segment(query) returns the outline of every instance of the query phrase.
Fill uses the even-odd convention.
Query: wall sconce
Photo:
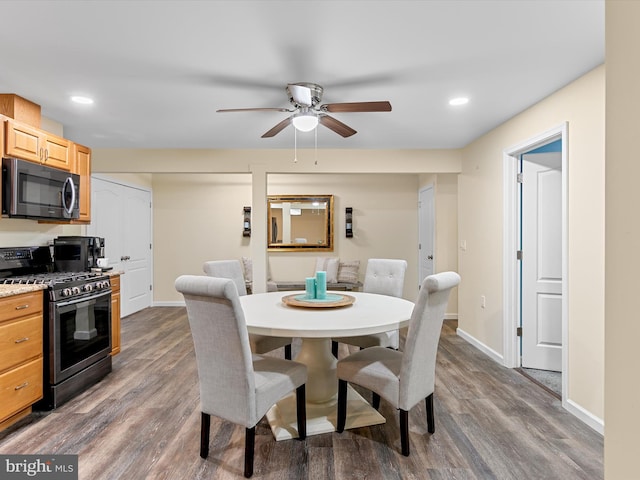
[[[346,237],[348,238],[352,238],[353,236],[353,208],[351,207],[346,207],[345,219],[346,225]]]
[[[243,230],[243,237],[250,237],[251,235],[251,207],[246,205],[243,209],[244,213],[243,212],[244,217]]]

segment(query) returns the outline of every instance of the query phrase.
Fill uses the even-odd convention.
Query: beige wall
[[[606,226],[605,325],[605,377],[605,479],[610,480],[625,480],[639,477],[638,460],[638,433],[640,429],[640,386],[637,371],[640,324],[638,320],[638,273],[640,269],[640,218],[635,210],[640,203],[640,191],[636,182],[640,174],[640,162],[637,155],[638,115],[640,108],[640,91],[637,84],[640,77],[640,58],[637,53],[640,42],[640,2],[606,1],[606,62],[607,66],[606,107]]]
[[[605,68],[601,66],[475,141],[463,150],[463,167],[458,179],[459,224],[458,235],[459,242],[466,242],[466,251],[459,251],[459,271],[463,280],[459,290],[459,327],[472,337],[499,354],[503,353],[502,239],[503,223],[503,151],[568,121],[568,339],[569,369],[568,400],[599,419],[604,418],[604,117]],[[486,308],[481,309],[479,300],[481,295],[486,296]]]
[[[319,165],[313,166],[313,151],[299,151],[297,164],[293,163],[291,150],[229,151],[183,150],[94,150],[94,170],[105,172],[153,172],[154,220],[154,300],[158,302],[179,300],[171,284],[179,273],[199,273],[205,259],[249,256],[250,246],[242,236],[242,208],[251,196],[250,173],[258,164],[267,172],[276,172],[283,177],[296,172],[278,186],[278,174],[268,173],[268,193],[310,193],[309,188],[337,195],[337,238],[335,255],[346,260],[379,256],[414,257],[404,290],[410,299],[417,277],[417,191],[431,179],[436,187],[437,269],[458,269],[463,279],[458,291],[458,311],[461,329],[500,355],[503,350],[502,325],[502,162],[504,150],[568,121],[568,238],[569,382],[568,400],[594,418],[604,417],[604,69],[599,67],[462,149],[453,151],[375,151],[319,150]],[[268,256],[274,279],[300,278],[313,269],[315,253],[287,254],[281,252]],[[227,191],[222,184],[206,185],[208,174],[218,172],[246,173],[236,192]],[[356,238],[347,240],[342,234],[345,206],[354,207]],[[479,295],[486,296],[486,309],[479,309]],[[465,240],[467,251],[459,251],[458,244]],[[190,185],[193,177],[205,185]],[[457,229],[449,222],[457,217]],[[395,217],[403,219],[399,227]]]
[[[273,174],[268,176],[268,194],[305,194],[314,193],[334,195],[335,231],[333,252],[269,252],[269,263],[273,278],[277,280],[301,280],[314,273],[315,261],[318,256],[338,257],[344,260],[361,260],[361,279],[368,257],[404,258],[409,262],[405,283],[405,296],[413,300],[417,292],[417,198],[418,176],[414,174],[381,175],[375,174],[294,174]],[[153,174],[154,270],[154,301],[165,302],[182,300],[173,287],[174,278],[182,274],[201,274],[203,261],[250,256],[250,242],[259,241],[254,237],[242,237],[243,206],[251,206],[251,175],[245,174]],[[346,206],[353,207],[354,238],[346,238],[344,234],[345,210]]]

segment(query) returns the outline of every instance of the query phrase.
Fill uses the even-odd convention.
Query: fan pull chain
[[[316,128],[314,130],[315,143],[314,154],[315,165],[317,165],[317,132],[318,130],[317,125]]]
[[[294,126],[294,163],[297,163],[297,130]]]

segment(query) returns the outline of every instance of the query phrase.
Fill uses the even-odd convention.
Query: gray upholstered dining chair
[[[246,295],[247,293],[241,264],[239,260],[219,260],[215,261],[208,261],[203,264],[203,270],[208,276],[232,279],[236,285],[239,295]],[[276,337],[254,334],[249,334],[250,345],[254,353],[264,354],[282,347],[285,349],[284,354],[286,359],[292,360],[292,338],[288,337]]]
[[[201,415],[201,433],[200,456],[206,459],[209,449],[210,416],[213,415],[245,427],[245,450],[244,477],[252,476],[255,441],[255,426],[272,405],[295,390],[296,395],[298,436],[303,440],[306,436],[305,386],[307,379],[307,367],[302,363],[251,353],[244,315],[235,283],[229,279],[203,276],[183,275],[176,280],[175,287],[184,297],[195,349],[200,391]]]
[[[407,266],[407,261],[400,259],[369,259],[367,265],[363,286],[363,292],[380,294],[398,297],[402,297],[403,293],[404,279]],[[397,330],[393,331],[367,335],[350,337],[341,337],[332,339],[332,352],[337,359],[338,353],[338,344],[343,343],[360,347],[361,349],[373,346],[380,346],[390,348],[397,350],[399,347],[399,334]]]
[[[411,316],[403,352],[381,347],[366,348],[339,360],[337,364],[337,376],[339,380],[337,415],[337,431],[341,433],[345,429],[347,401],[347,383],[351,382],[373,391],[373,406],[378,409],[381,396],[399,411],[402,455],[408,456],[410,451],[409,447],[408,410],[425,398],[428,429],[429,434],[435,432],[433,401],[435,385],[435,370],[437,350],[444,316],[451,289],[459,284],[460,276],[454,272],[444,272],[426,277],[423,282]]]

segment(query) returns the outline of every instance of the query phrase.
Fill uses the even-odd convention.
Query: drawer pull
[[[24,338],[16,339],[15,342],[17,344],[22,343],[28,341],[29,339],[29,337],[22,337]]]
[[[16,390],[16,391],[24,388],[28,386],[29,384],[29,382],[24,382],[24,383],[15,387],[14,390]]]
[[[15,307],[16,310],[20,310],[29,308],[29,304],[23,304],[25,305],[20,305]]]

